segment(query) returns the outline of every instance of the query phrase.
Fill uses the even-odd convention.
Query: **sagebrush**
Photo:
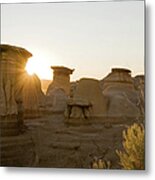
[[[119,164],[121,165],[123,169],[130,170],[144,170],[145,168],[145,152],[144,141],[145,133],[144,126],[141,124],[134,123],[133,125],[126,130],[123,131],[123,146],[124,150],[122,151],[116,150],[117,155],[118,155],[120,160]]]

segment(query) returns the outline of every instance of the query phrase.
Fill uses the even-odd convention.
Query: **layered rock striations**
[[[18,130],[20,130],[16,127],[19,123],[21,124],[23,120],[23,101],[22,97],[23,83],[23,78],[25,75],[25,71],[24,69],[28,58],[32,56],[32,54],[26,50],[22,48],[8,45],[0,45],[1,52],[0,67],[0,115],[2,128],[3,126],[7,127],[2,129],[1,133],[8,134],[7,133],[12,135],[14,134],[18,134]]]
[[[26,50],[22,48],[8,45],[0,45],[0,84],[0,129],[1,135],[0,142],[1,146],[0,147],[1,157],[0,166],[32,166],[35,160],[34,146],[30,135],[23,131],[24,126],[23,121],[23,112],[24,114],[23,105],[23,91],[25,72],[24,68],[28,59],[32,54]]]
[[[131,76],[131,71],[127,69],[115,68],[113,68],[111,73],[107,74],[109,75],[105,77],[103,81],[103,95],[107,97],[108,98],[108,102],[107,107],[108,105],[107,115],[110,117],[118,117],[122,118],[131,117],[139,117],[141,114],[140,110],[137,104],[139,100],[139,97],[138,92],[135,88],[134,82],[132,77]]]

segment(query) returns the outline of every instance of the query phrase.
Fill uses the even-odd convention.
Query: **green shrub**
[[[145,169],[145,155],[144,138],[145,134],[144,127],[142,124],[138,124],[134,123],[133,125],[126,130],[123,131],[123,137],[124,141],[123,142],[123,146],[124,150],[122,151],[116,150],[117,155],[119,156],[120,162],[119,164],[121,165],[123,169],[130,170],[134,170],[138,169],[142,170]]]

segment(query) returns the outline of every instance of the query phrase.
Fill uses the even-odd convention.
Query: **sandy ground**
[[[37,155],[37,162],[36,166],[41,167],[67,168],[90,168],[91,163],[94,157],[99,158],[110,161],[112,165],[112,168],[120,168],[118,164],[118,158],[115,152],[116,149],[122,149],[122,131],[125,127],[125,125],[114,125],[111,127],[105,129],[104,124],[80,125],[81,126],[70,126],[65,124],[63,115],[54,114],[52,115],[48,115],[43,118],[25,120],[25,123],[32,138],[35,146],[35,150]]]

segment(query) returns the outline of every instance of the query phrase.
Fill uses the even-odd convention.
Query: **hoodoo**
[[[23,131],[24,125],[23,117],[24,112],[23,101],[23,91],[25,76],[26,76],[25,67],[28,58],[32,56],[32,54],[23,48],[7,45],[0,45],[0,75],[0,133],[1,131],[0,146],[1,158],[0,165],[5,166],[33,166],[35,159],[34,145],[32,139],[30,135]]]
[[[71,89],[70,80],[70,75],[73,73],[74,69],[70,69],[66,67],[60,66],[52,66],[51,69],[53,69],[53,80],[51,84],[49,86],[46,95],[47,99],[46,101],[47,109],[50,111],[64,112],[65,109],[67,104],[67,99],[70,94],[70,87]]]
[[[138,93],[136,89],[135,88],[133,79],[131,76],[131,71],[127,69],[119,68],[115,68],[104,78],[103,83],[103,95],[107,97],[108,99],[108,112],[107,110],[108,117],[117,117],[120,119],[127,117],[125,118],[136,118],[140,116],[140,110],[137,104],[139,100]]]

